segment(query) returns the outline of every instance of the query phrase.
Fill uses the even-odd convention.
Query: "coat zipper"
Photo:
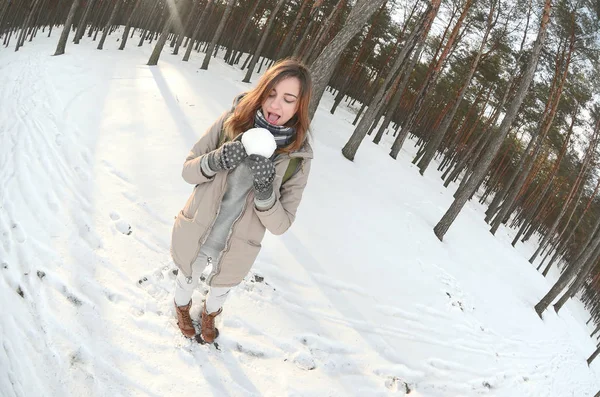
[[[236,226],[239,221],[244,215],[249,205],[248,201],[252,188],[251,188],[246,197],[245,202],[245,206],[240,214],[235,220],[227,236],[225,248],[219,253],[219,257],[217,259],[216,265],[212,268],[210,273],[207,277],[206,282],[209,286],[215,276],[220,273],[220,266],[224,256],[229,251],[230,245],[231,237]],[[219,269],[219,271],[216,270]]]
[[[192,261],[190,264],[190,270],[200,251],[211,231],[217,219],[221,209],[221,205],[219,203],[217,211],[212,221],[210,226],[201,237],[198,243],[198,246]],[[227,183],[227,179],[228,175],[227,175],[223,184],[222,192],[220,198],[218,202],[221,203],[224,196],[226,192]],[[186,282],[191,285],[192,281],[191,271],[190,275],[186,277]]]

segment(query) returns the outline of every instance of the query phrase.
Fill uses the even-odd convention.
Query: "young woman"
[[[185,181],[196,186],[187,202],[176,218],[172,233],[171,254],[174,262],[179,268],[175,289],[175,305],[179,328],[185,337],[194,337],[196,333],[190,316],[191,296],[206,265],[213,265],[206,281],[210,288],[203,306],[201,318],[201,338],[211,344],[219,334],[214,324],[230,289],[239,284],[248,273],[260,251],[265,229],[276,235],[282,235],[292,224],[308,179],[312,154],[307,138],[309,124],[308,109],[312,88],[311,78],[307,68],[297,61],[287,59],[277,63],[267,70],[254,89],[236,98],[232,109],[224,113],[206,132],[194,146],[185,160],[182,175]],[[271,131],[278,148],[272,157],[268,158],[255,154],[248,155],[240,139],[244,132],[257,126]]]

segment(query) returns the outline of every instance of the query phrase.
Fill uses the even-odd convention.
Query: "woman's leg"
[[[228,294],[232,287],[211,287],[207,295],[206,300],[206,313],[214,313],[219,311],[222,307],[228,295]]]
[[[190,301],[194,290],[198,285],[200,276],[207,265],[207,257],[201,253],[192,265],[192,277],[187,277],[179,270],[175,283],[175,304],[178,306],[186,306]]]
[[[231,288],[227,287],[211,287],[205,301],[201,319],[201,334],[204,341],[208,343],[213,343],[218,336],[218,331],[215,325],[215,319],[222,311],[222,306]]]

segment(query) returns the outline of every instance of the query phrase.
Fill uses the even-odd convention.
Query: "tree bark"
[[[290,45],[295,34],[298,25],[304,14],[304,11],[307,5],[309,4],[310,0],[303,0],[301,4],[300,8],[295,19],[287,33],[285,38],[280,48],[280,49],[275,58],[278,59],[284,58],[288,53]],[[258,5],[258,2],[255,4]]]
[[[192,23],[192,18],[198,13],[198,9],[201,5],[202,1],[201,0],[197,0],[192,9],[189,13],[183,30],[181,34],[180,34],[178,38],[175,46],[172,53],[173,55],[177,55],[180,47],[183,42],[186,33],[190,30]],[[194,0],[189,0],[192,1]]]
[[[142,8],[140,6],[143,1],[144,0],[136,0],[135,6],[134,7],[126,23],[121,40],[121,43],[119,47],[119,51],[124,49],[127,42],[129,33],[134,19],[138,17],[139,10]]]
[[[78,28],[73,41],[75,45],[76,44],[80,44],[79,43],[85,32],[85,31],[87,24],[87,19],[91,10],[94,6],[94,0],[88,0],[88,3],[80,19],[78,24]]]
[[[411,111],[403,124],[401,131],[396,138],[391,148],[390,155],[392,158],[396,159],[408,134],[413,131],[424,102],[431,88],[435,86],[448,55],[453,48],[455,44],[463,22],[472,5],[472,0],[467,0],[463,10],[456,23],[441,54],[432,69],[430,74],[418,93]]]
[[[235,0],[228,0],[226,7],[216,31],[208,48],[205,55],[202,65],[200,69],[207,70],[210,62],[211,57],[224,29],[226,23],[231,13]]]
[[[319,54],[320,49],[324,47],[325,42],[330,33],[331,30],[334,29],[337,22],[337,18],[340,14],[347,1],[348,0],[339,0],[330,14],[327,19],[323,22],[320,30],[318,34],[316,35],[314,40],[312,40],[311,47],[304,55],[303,59],[305,63],[311,65]]]
[[[422,40],[419,44],[418,48],[414,53],[399,83],[396,91],[390,102],[389,109],[385,117],[383,122],[373,140],[373,143],[378,144],[381,140],[394,115],[394,111],[400,104],[402,97],[407,86],[413,70],[420,57],[425,44],[425,40]]]
[[[550,96],[547,109],[547,117],[543,119],[537,138],[537,146],[530,160],[524,168],[525,169],[519,176],[515,185],[509,192],[500,210],[492,224],[491,233],[494,235],[500,225],[509,215],[512,209],[517,196],[521,190],[534,161],[535,157],[540,149],[543,141],[551,127],[560,101],[563,89],[567,76],[575,41],[574,31],[573,29],[569,50],[560,79],[555,79],[557,85],[556,89]],[[557,62],[555,77],[558,77],[560,73],[560,66],[562,60]]]
[[[275,9],[271,13],[267,21],[266,22],[262,32],[262,36],[258,45],[253,55],[245,75],[243,82],[249,83],[253,72],[257,62],[260,57],[267,39],[269,35],[274,21],[281,7],[286,0],[278,0]]]
[[[496,135],[492,139],[485,153],[483,154],[478,167],[473,173],[462,191],[457,196],[448,210],[434,228],[434,232],[437,237],[441,241],[451,225],[458,215],[471,195],[472,195],[483,180],[496,154],[507,135],[521,105],[528,91],[538,64],[539,57],[547,35],[547,29],[550,18],[551,10],[551,0],[545,0],[540,26],[537,37],[527,62],[526,69],[515,96],[512,100],[508,108]]]
[[[182,60],[187,62],[189,60],[194,43],[198,38],[200,31],[204,26],[205,24],[211,9],[214,3],[214,0],[208,0],[206,5],[200,17],[190,40],[187,47],[186,46],[186,51]]]
[[[476,56],[472,63],[467,76],[455,99],[454,105],[450,111],[445,116],[440,126],[432,138],[427,145],[423,156],[417,164],[420,174],[423,175],[438,149],[447,131],[455,116],[467,90],[470,85],[480,60],[489,35],[494,25],[494,15],[496,2],[493,2],[490,9],[487,26],[485,33]]]
[[[242,49],[241,51],[243,41],[246,37],[248,29],[251,24],[252,18],[256,13],[261,2],[262,1],[255,1],[253,7],[249,13],[245,23],[239,35],[236,37],[232,46],[233,51],[227,63],[232,66],[238,61],[239,57],[242,53]]]
[[[412,52],[414,48],[420,40],[424,40],[430,30],[433,21],[438,12],[441,0],[434,0],[422,16],[414,29],[406,40],[405,45],[399,53],[394,63],[385,80],[371,101],[369,107],[355,129],[352,135],[342,150],[342,155],[352,162],[356,153],[366,134],[374,121],[383,103],[383,99],[391,82],[395,78],[398,71],[408,55]]]
[[[594,254],[590,258],[583,268],[577,275],[575,279],[571,284],[571,285],[568,289],[553,307],[556,313],[558,313],[565,303],[573,296],[577,293],[594,267],[597,263],[598,258],[600,254],[600,244],[599,246]]]
[[[112,26],[114,25],[117,14],[119,11],[123,0],[116,0],[116,4],[115,4],[108,21],[103,30],[103,33],[98,45],[97,49],[102,51],[104,43],[109,32]]]
[[[30,11],[25,19],[21,28],[21,31],[16,44],[15,49],[15,53],[23,45],[26,37],[26,33],[28,28],[31,24],[37,9],[40,4],[40,0],[35,0],[32,5]]]
[[[600,354],[600,347],[598,347],[594,352],[587,360],[588,367],[591,363],[592,363],[595,358]],[[600,395],[600,392],[598,392],[598,394],[595,395],[598,396]]]
[[[357,71],[360,62],[362,62],[364,55],[373,50],[371,47],[372,41],[372,37],[374,33],[374,29],[380,16],[385,8],[386,2],[384,2],[377,13],[374,17],[365,37],[362,42],[358,53],[354,59],[352,65],[349,69],[349,71],[346,75],[344,81],[340,87],[336,96],[332,107],[329,113],[333,114],[341,102],[348,91],[349,86]]]
[[[546,309],[563,290],[567,285],[579,272],[590,258],[596,251],[600,244],[600,233],[595,233],[592,240],[589,245],[576,260],[574,264],[567,268],[561,275],[557,281],[546,295],[535,306],[535,310],[541,318],[542,314]]]
[[[310,67],[313,83],[313,93],[309,107],[309,116],[312,120],[323,94],[335,69],[338,59],[350,41],[358,32],[385,0],[358,0],[356,4],[352,9],[342,29],[322,51],[315,61]]]
[[[557,248],[551,260],[546,268],[542,273],[545,277],[549,270],[552,265],[561,254],[567,250],[568,244],[571,240],[584,218],[586,214],[594,200],[600,188],[600,177],[597,182],[596,186],[593,192],[588,200],[587,204],[579,218],[576,224],[571,230],[568,236],[561,242],[561,246]],[[539,271],[544,261],[542,261],[537,269]],[[587,245],[591,239],[593,232],[588,239]],[[566,226],[561,233],[560,237],[566,230]],[[544,259],[545,260],[549,253],[548,253]],[[575,209],[574,207],[571,216]]]
[[[525,230],[533,220],[535,215],[538,211],[543,199],[547,194],[551,187],[554,181],[563,158],[568,147],[573,130],[575,119],[573,116],[570,127],[563,143],[563,145],[548,178],[543,191],[539,195],[529,212],[526,216],[522,226],[512,242],[512,246],[514,247]]]
[[[57,45],[57,48],[54,54],[55,56],[64,54],[67,40],[73,21],[73,19],[80,2],[80,0],[73,0],[69,13],[65,22],[64,27]]]
[[[155,46],[147,64],[147,65],[152,66],[158,65],[157,64],[165,44],[169,35],[169,32],[173,24],[174,19],[178,14],[177,5],[178,7],[179,2],[171,3],[167,2],[168,6],[168,10],[169,14],[164,24],[160,37],[155,44]]]

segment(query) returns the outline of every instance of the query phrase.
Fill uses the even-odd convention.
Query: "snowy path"
[[[17,52],[0,49],[0,293],[1,305],[0,396],[173,396],[189,393],[220,396],[506,396],[592,396],[600,389],[599,362],[588,368],[584,361],[596,347],[585,324],[586,316],[579,302],[569,302],[561,313],[547,312],[542,322],[531,308],[551,285],[525,260],[536,245],[509,246],[512,232],[502,229],[492,238],[482,220],[483,207],[471,202],[441,244],[430,231],[452,200],[452,191],[443,189],[435,169],[421,177],[410,163],[413,148],[409,143],[396,162],[387,156],[391,136],[381,147],[365,141],[352,164],[338,153],[352,130],[353,113],[344,105],[333,117],[328,112],[332,97],[325,97],[313,125],[316,157],[310,183],[295,226],[282,237],[268,236],[252,274],[230,294],[221,322],[220,350],[186,341],[178,332],[172,307],[173,268],[168,253],[172,217],[181,208],[191,188],[180,177],[182,159],[204,129],[248,86],[241,82],[244,73],[213,58],[209,72],[197,70],[204,54],[185,64],[165,51],[158,67],[145,67],[150,46],[117,51],[114,34],[101,53],[89,42],[68,46],[66,56],[50,57],[58,35],[50,39],[40,36]],[[200,302],[205,291],[203,284],[194,294],[194,302]]]

